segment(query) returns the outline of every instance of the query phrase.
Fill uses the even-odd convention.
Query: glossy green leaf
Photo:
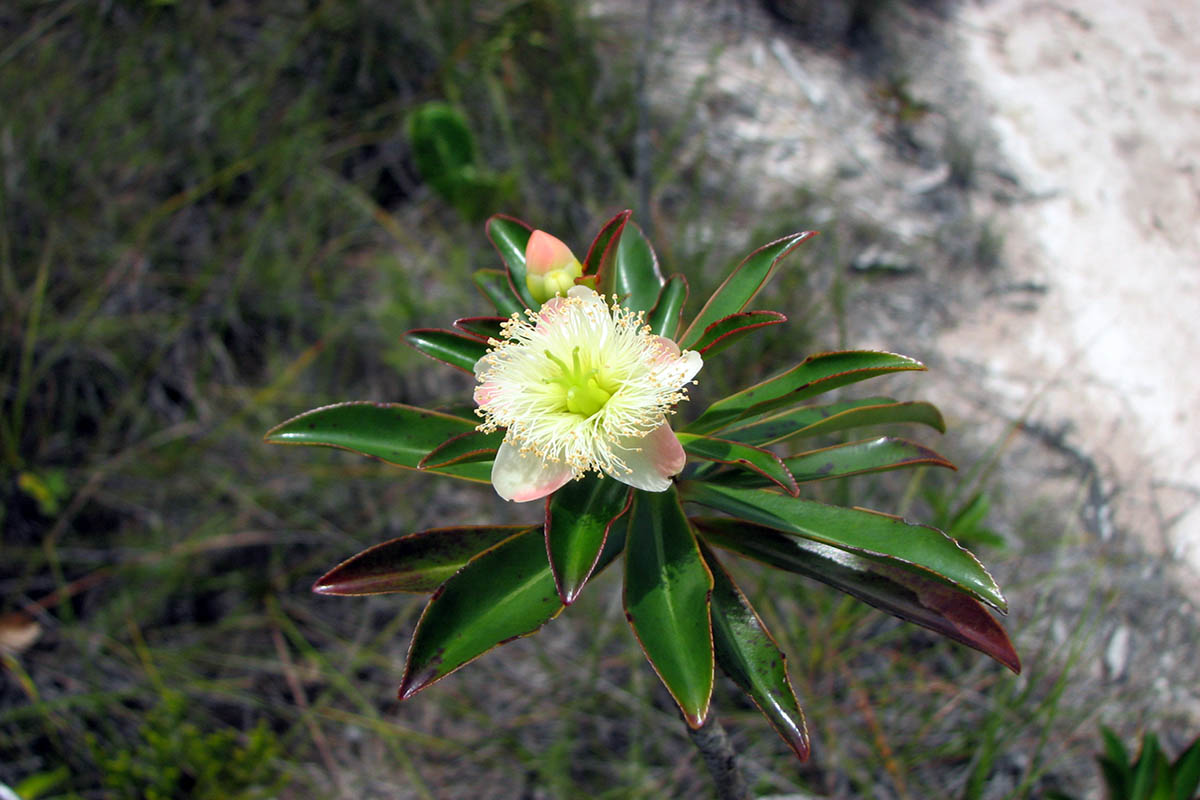
[[[625,210],[620,212],[606,222],[589,247],[587,254],[582,263],[584,275],[598,278],[610,270],[616,252],[612,245],[613,241],[618,238],[632,214],[632,210]],[[610,292],[612,287],[606,287],[603,291]]]
[[[499,314],[509,317],[514,313],[520,314],[525,308],[514,294],[509,284],[507,272],[498,270],[482,269],[477,271],[473,274],[472,281],[481,292],[493,305]]]
[[[466,526],[433,529],[411,534],[376,545],[353,556],[332,569],[315,582],[313,591],[320,594],[344,596],[365,595],[397,592],[422,593],[432,592],[476,555],[523,531],[531,530],[530,526]]]
[[[655,305],[665,280],[661,273],[656,254],[639,226],[630,221],[623,228],[617,240],[615,257],[612,267],[612,287],[608,292],[616,294],[623,306],[631,310],[649,312]],[[603,274],[600,281],[607,280]]]
[[[563,609],[548,562],[541,529],[535,528],[510,538],[472,559],[435,592],[419,620],[411,642],[399,691],[400,699],[406,699],[503,642],[532,634]]]
[[[714,658],[708,597],[714,581],[700,555],[695,538],[679,504],[674,487],[665,492],[635,492],[626,544],[626,576],[624,594],[626,616],[647,658],[693,728],[698,728],[706,717],[713,684]]]
[[[569,482],[547,499],[545,520],[546,546],[558,591],[564,604],[570,604],[576,599],[595,567],[613,523],[630,506],[631,488],[607,476],[589,474],[579,480]]]
[[[490,339],[500,339],[502,334],[502,324],[508,318],[497,316],[472,317],[461,318],[454,321],[453,326],[469,335],[480,339],[486,343]]]
[[[709,325],[691,348],[697,350],[706,356],[712,356],[739,340],[742,336],[756,329],[785,322],[788,318],[779,312],[769,311],[751,311],[728,316]]]
[[[728,518],[693,518],[692,522],[703,539],[717,546],[779,568],[821,581],[896,616],[927,628],[988,655],[1015,672],[1020,672],[1020,661],[1004,629],[977,599],[960,590],[891,563],[887,559],[856,554],[780,531]]]
[[[754,251],[739,264],[721,286],[716,290],[680,339],[681,348],[694,349],[693,344],[700,339],[705,329],[719,320],[742,311],[766,283],[782,258],[808,239],[816,235],[812,230],[793,234],[774,241]]]
[[[852,553],[885,557],[968,593],[1000,610],[1005,610],[1006,602],[994,580],[973,555],[939,530],[931,527],[909,523],[896,517],[860,509],[844,508],[785,496],[769,490],[737,488],[689,481],[685,486],[685,499],[716,509],[753,523],[800,536]]]
[[[783,463],[797,483],[801,483],[920,466],[934,466],[954,469],[953,464],[931,449],[903,439],[888,437],[877,438],[849,443],[805,452],[783,459]],[[750,488],[770,486],[770,482],[758,475],[738,473],[712,479],[724,485]]]
[[[475,429],[452,437],[434,449],[418,463],[418,468],[422,470],[434,469],[451,465],[471,462],[494,461],[495,455],[504,439],[505,432],[500,429],[486,434]]]
[[[654,334],[674,339],[680,323],[680,316],[688,295],[688,283],[683,275],[676,273],[669,278],[659,293],[657,301],[653,309],[647,316],[647,322]]]
[[[541,305],[535,301],[526,284],[526,266],[525,249],[533,230],[522,221],[503,215],[494,215],[487,220],[486,225],[487,234],[506,266],[510,287],[527,309],[535,310]]]
[[[791,409],[771,415],[744,425],[739,425],[724,432],[726,438],[761,446],[799,437],[811,437],[871,425],[913,423],[926,425],[940,432],[946,431],[943,418],[936,406],[925,402],[899,402],[883,396]]]
[[[773,483],[794,496],[799,492],[796,482],[780,457],[773,452],[741,443],[723,439],[684,433],[676,434],[686,453],[700,459],[737,466],[750,472],[750,475],[767,483]]]
[[[693,423],[686,428],[691,432],[706,433],[726,427],[739,419],[764,414],[782,406],[795,404],[803,400],[839,387],[880,375],[900,371],[925,369],[923,364],[906,356],[876,351],[845,351],[812,355],[795,367],[737,393],[716,401]]]
[[[753,701],[783,739],[801,760],[807,760],[809,753],[809,743],[804,716],[787,674],[786,657],[746,598],[712,552],[700,541],[700,549],[714,579],[711,605],[714,651],[717,664]]]
[[[450,331],[439,329],[415,329],[406,332],[404,336],[405,342],[425,355],[471,374],[475,364],[487,351],[488,346],[476,338],[466,336]]]
[[[318,408],[295,417],[268,431],[264,439],[268,443],[328,446],[348,450],[406,468],[417,469],[420,461],[436,448],[451,438],[473,430],[477,423],[454,415],[400,404],[362,402],[352,402]],[[490,482],[491,465],[486,463],[464,463],[434,468],[427,471],[480,482]]]

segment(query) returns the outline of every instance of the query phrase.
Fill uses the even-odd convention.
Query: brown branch
[[[751,800],[751,795],[737,763],[737,757],[726,732],[717,720],[715,715],[710,713],[704,724],[698,729],[687,728],[690,738],[699,750],[714,781],[719,800]]]

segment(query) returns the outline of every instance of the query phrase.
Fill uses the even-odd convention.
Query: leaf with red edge
[[[838,507],[782,495],[766,489],[744,489],[708,483],[689,482],[683,485],[685,500],[708,506],[744,520],[819,542],[849,553],[889,558],[913,571],[964,591],[1002,611],[1006,609],[1006,601],[992,577],[974,555],[940,530],[864,509]]]
[[[497,316],[479,316],[462,318],[455,320],[452,326],[486,343],[490,339],[500,339],[502,332],[502,324],[508,318]]]
[[[451,438],[474,430],[477,422],[451,413],[432,411],[402,404],[350,402],[315,409],[284,422],[268,431],[264,439],[267,443],[328,446],[347,450],[378,459],[397,466],[413,469],[431,452]],[[432,468],[427,471],[479,482],[489,482],[492,465],[484,463],[462,463]]]
[[[607,476],[588,474],[579,480],[568,483],[546,499],[545,528],[547,552],[561,599],[566,605],[574,602],[596,566],[613,523],[628,509],[631,499],[631,488]]]
[[[647,316],[647,323],[654,334],[672,339],[676,336],[680,323],[680,316],[689,292],[688,282],[683,275],[676,273],[670,277],[660,291],[655,306]]]
[[[483,295],[491,302],[498,312],[506,317],[510,316],[514,313],[522,313],[524,307],[518,297],[514,294],[509,284],[507,271],[488,269],[479,269],[473,275],[473,282]]]
[[[616,253],[610,270],[600,277],[601,284],[608,279],[611,284],[606,290],[609,294],[615,294],[621,305],[633,311],[649,312],[654,306],[665,281],[660,270],[657,257],[652,246],[640,228],[631,221],[625,225],[616,241]]]
[[[698,728],[707,716],[713,683],[714,661],[709,602],[713,579],[699,552],[695,538],[679,504],[676,492],[673,487],[662,493],[639,491],[635,492],[626,542],[624,603],[627,618],[648,660],[680,708],[689,726]]]
[[[780,261],[802,243],[816,235],[816,231],[804,231],[787,236],[764,245],[747,256],[712,295],[680,339],[681,347],[691,349],[710,325],[744,309],[770,278]]]
[[[751,472],[754,477],[762,479],[768,485],[772,483],[795,497],[799,492],[796,481],[781,458],[773,452],[741,443],[717,438],[679,432],[677,437],[686,453],[692,456],[717,463],[738,466]]]
[[[897,354],[879,351],[843,351],[812,355],[794,367],[743,390],[714,402],[693,422],[684,428],[692,432],[707,433],[726,427],[739,420],[764,414],[782,406],[794,404],[813,396],[853,383],[896,371],[925,370],[925,366],[914,359]]]
[[[533,528],[509,538],[473,558],[435,592],[424,610],[413,634],[399,691],[400,700],[406,699],[500,644],[532,634],[565,608],[559,597],[547,558],[541,528]]]
[[[615,248],[611,245],[620,235],[622,230],[632,214],[632,210],[625,210],[620,212],[606,222],[589,247],[587,254],[582,263],[583,274],[595,278],[607,270],[615,258]]]
[[[779,312],[765,311],[744,312],[730,315],[709,325],[698,340],[690,348],[708,356],[714,355],[734,343],[745,334],[755,329],[785,322],[788,318]]]
[[[954,465],[932,449],[907,440],[891,437],[880,437],[808,451],[784,458],[783,463],[797,483],[816,481],[921,466],[933,466],[955,469]],[[708,478],[723,485],[745,487],[766,487],[771,483],[759,475],[741,472]]]
[[[802,761],[809,757],[809,743],[804,716],[787,674],[786,657],[744,595],[710,549],[700,540],[700,550],[714,580],[711,604],[714,650],[717,664],[752,700],[784,740]]]
[[[455,464],[484,461],[494,461],[495,455],[504,439],[505,432],[499,430],[488,433],[471,430],[447,440],[424,457],[418,464],[418,469],[424,470],[444,467]]]
[[[510,287],[527,309],[538,310],[540,306],[533,297],[526,283],[526,265],[525,250],[533,229],[522,221],[505,215],[494,215],[486,221],[486,233],[506,266]]]
[[[532,528],[519,526],[474,526],[439,528],[419,532],[378,544],[353,556],[332,569],[314,583],[313,592],[324,595],[353,596],[400,592],[411,593],[431,593],[475,556],[509,538]]]
[[[922,424],[944,433],[945,425],[940,411],[928,402],[901,402],[885,397],[874,397],[789,409],[727,430],[722,434],[727,438],[760,446],[784,441],[791,438],[816,436],[870,425],[911,423]]]
[[[984,653],[1015,672],[1020,673],[1020,660],[1006,632],[979,601],[965,592],[914,572],[886,557],[851,553],[777,530],[734,519],[695,517],[691,521],[704,540],[722,548],[776,567],[821,581],[896,616],[929,629]]]
[[[413,329],[404,334],[405,342],[425,355],[473,375],[474,364],[487,353],[488,346],[477,338],[469,337],[445,329]]]

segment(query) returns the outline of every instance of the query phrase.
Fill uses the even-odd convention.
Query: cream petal
[[[522,453],[519,448],[505,441],[498,450],[492,472],[492,484],[497,493],[505,500],[517,502],[527,502],[543,498],[558,489],[573,477],[573,469],[564,462],[546,462],[534,453]]]
[[[681,385],[691,381],[703,366],[703,360],[700,352],[688,350],[682,352],[681,357],[682,364]]]
[[[686,456],[677,438],[668,423],[664,421],[658,428],[641,438],[626,438],[614,448],[631,472],[613,475],[618,480],[635,488],[656,492],[666,491],[671,485],[670,478],[681,471],[686,461]]]

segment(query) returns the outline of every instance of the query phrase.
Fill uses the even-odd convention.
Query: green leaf
[[[612,268],[612,287],[608,291],[616,294],[623,306],[631,310],[649,312],[654,306],[665,282],[652,246],[636,223],[628,222],[620,232]],[[599,280],[605,281],[608,276],[602,275]]]
[[[613,217],[605,223],[589,247],[588,253],[582,263],[583,275],[597,278],[608,272],[615,258],[615,251],[611,246],[614,239],[620,236],[623,229],[632,214],[632,210],[624,210]],[[612,287],[606,287],[603,291],[610,292]]]
[[[1173,777],[1174,800],[1192,800],[1200,787],[1200,737],[1196,737],[1185,751],[1180,755],[1171,766]]]
[[[761,526],[725,518],[692,518],[692,523],[703,539],[717,546],[779,568],[821,581],[889,613],[927,628],[988,655],[1015,672],[1021,671],[1019,659],[1005,631],[979,601],[962,591],[879,558],[848,553],[830,546]]]
[[[752,311],[731,315],[713,323],[706,328],[699,339],[691,348],[697,350],[707,356],[712,356],[734,343],[745,334],[755,329],[781,323],[787,321],[787,317],[779,312],[769,311]]]
[[[626,547],[626,576],[624,594],[626,616],[647,658],[693,728],[698,728],[706,717],[713,684],[714,657],[709,607],[709,594],[713,585],[712,576],[702,560],[693,534],[680,506],[676,492],[673,488],[661,493],[635,491]]]
[[[698,458],[719,463],[737,466],[749,471],[757,479],[760,475],[765,484],[773,483],[794,496],[798,495],[799,490],[795,480],[779,456],[772,452],[744,444],[723,439],[684,433],[676,434],[685,452]]]
[[[809,741],[804,717],[787,674],[786,658],[749,602],[711,551],[701,541],[700,546],[702,555],[713,576],[714,584],[711,600],[712,628],[716,663],[752,700],[784,740],[802,761],[809,756]]]
[[[486,434],[475,429],[453,437],[436,447],[418,463],[418,469],[427,470],[456,464],[485,461],[489,462],[493,461],[505,435],[504,431],[494,431]]]
[[[515,313],[519,314],[525,309],[509,285],[507,273],[499,270],[482,269],[475,272],[472,279],[476,286],[487,299],[491,302],[498,312],[507,318]]]
[[[954,469],[954,465],[933,450],[903,439],[888,437],[879,438],[848,443],[805,452],[783,459],[783,464],[798,483],[802,483],[918,466],[936,466]],[[740,473],[711,478],[722,485],[748,488],[767,487],[769,482],[756,475]]]
[[[743,310],[769,279],[780,260],[805,241],[817,234],[812,230],[789,235],[765,245],[747,256],[713,294],[680,339],[681,348],[694,349],[693,344],[700,339],[704,330],[715,322]]]
[[[406,699],[503,642],[532,634],[563,609],[546,556],[543,536],[540,529],[533,528],[512,537],[472,559],[437,590],[423,612],[414,632],[399,690],[400,699]]]
[[[447,330],[437,329],[414,329],[406,332],[404,336],[406,343],[429,357],[471,374],[475,364],[487,351],[488,346],[476,338],[467,337]]]
[[[559,595],[565,605],[574,602],[596,565],[610,530],[616,519],[628,509],[631,497],[631,488],[607,476],[590,474],[577,481],[569,482],[547,499],[545,520],[546,546]]]
[[[417,469],[419,462],[435,449],[451,438],[474,430],[476,423],[453,415],[400,404],[352,402],[318,408],[295,417],[268,431],[264,439],[268,443],[328,446],[348,450],[406,468]],[[432,468],[427,471],[480,482],[490,482],[491,465],[484,463],[465,463]]]
[[[852,553],[887,558],[962,590],[1002,611],[1006,609],[1006,602],[994,580],[973,555],[937,529],[910,523],[895,517],[865,510],[838,507],[785,496],[764,489],[744,489],[688,481],[683,487],[685,500],[714,508],[753,523],[800,536]]]
[[[945,432],[944,420],[936,407],[926,402],[900,402],[884,397],[873,397],[822,405],[806,406],[777,413],[744,425],[739,425],[725,432],[726,438],[761,446],[799,437],[809,437],[877,424],[917,423],[926,425],[940,432]]]
[[[332,569],[314,583],[313,592],[326,595],[351,596],[399,592],[416,593],[432,592],[476,555],[523,531],[531,530],[530,526],[465,526],[433,529],[411,534],[376,545],[353,556]]]
[[[846,385],[880,375],[898,371],[926,369],[923,364],[905,356],[879,351],[846,351],[813,355],[789,370],[739,392],[714,402],[698,419],[687,427],[689,431],[701,433],[711,432],[727,426],[742,418],[764,414],[779,407],[793,404],[812,396]]]
[[[502,334],[502,324],[508,318],[497,316],[479,316],[462,318],[455,320],[452,326],[470,335],[480,339],[486,343],[490,339],[500,339]]]
[[[686,279],[683,275],[676,273],[671,276],[659,292],[657,303],[646,319],[654,334],[674,339],[679,326],[681,312],[688,295],[688,284]]]
[[[538,310],[541,304],[535,301],[526,284],[526,266],[525,249],[533,230],[522,221],[503,215],[495,215],[486,220],[486,233],[507,267],[509,286],[528,310]]]

